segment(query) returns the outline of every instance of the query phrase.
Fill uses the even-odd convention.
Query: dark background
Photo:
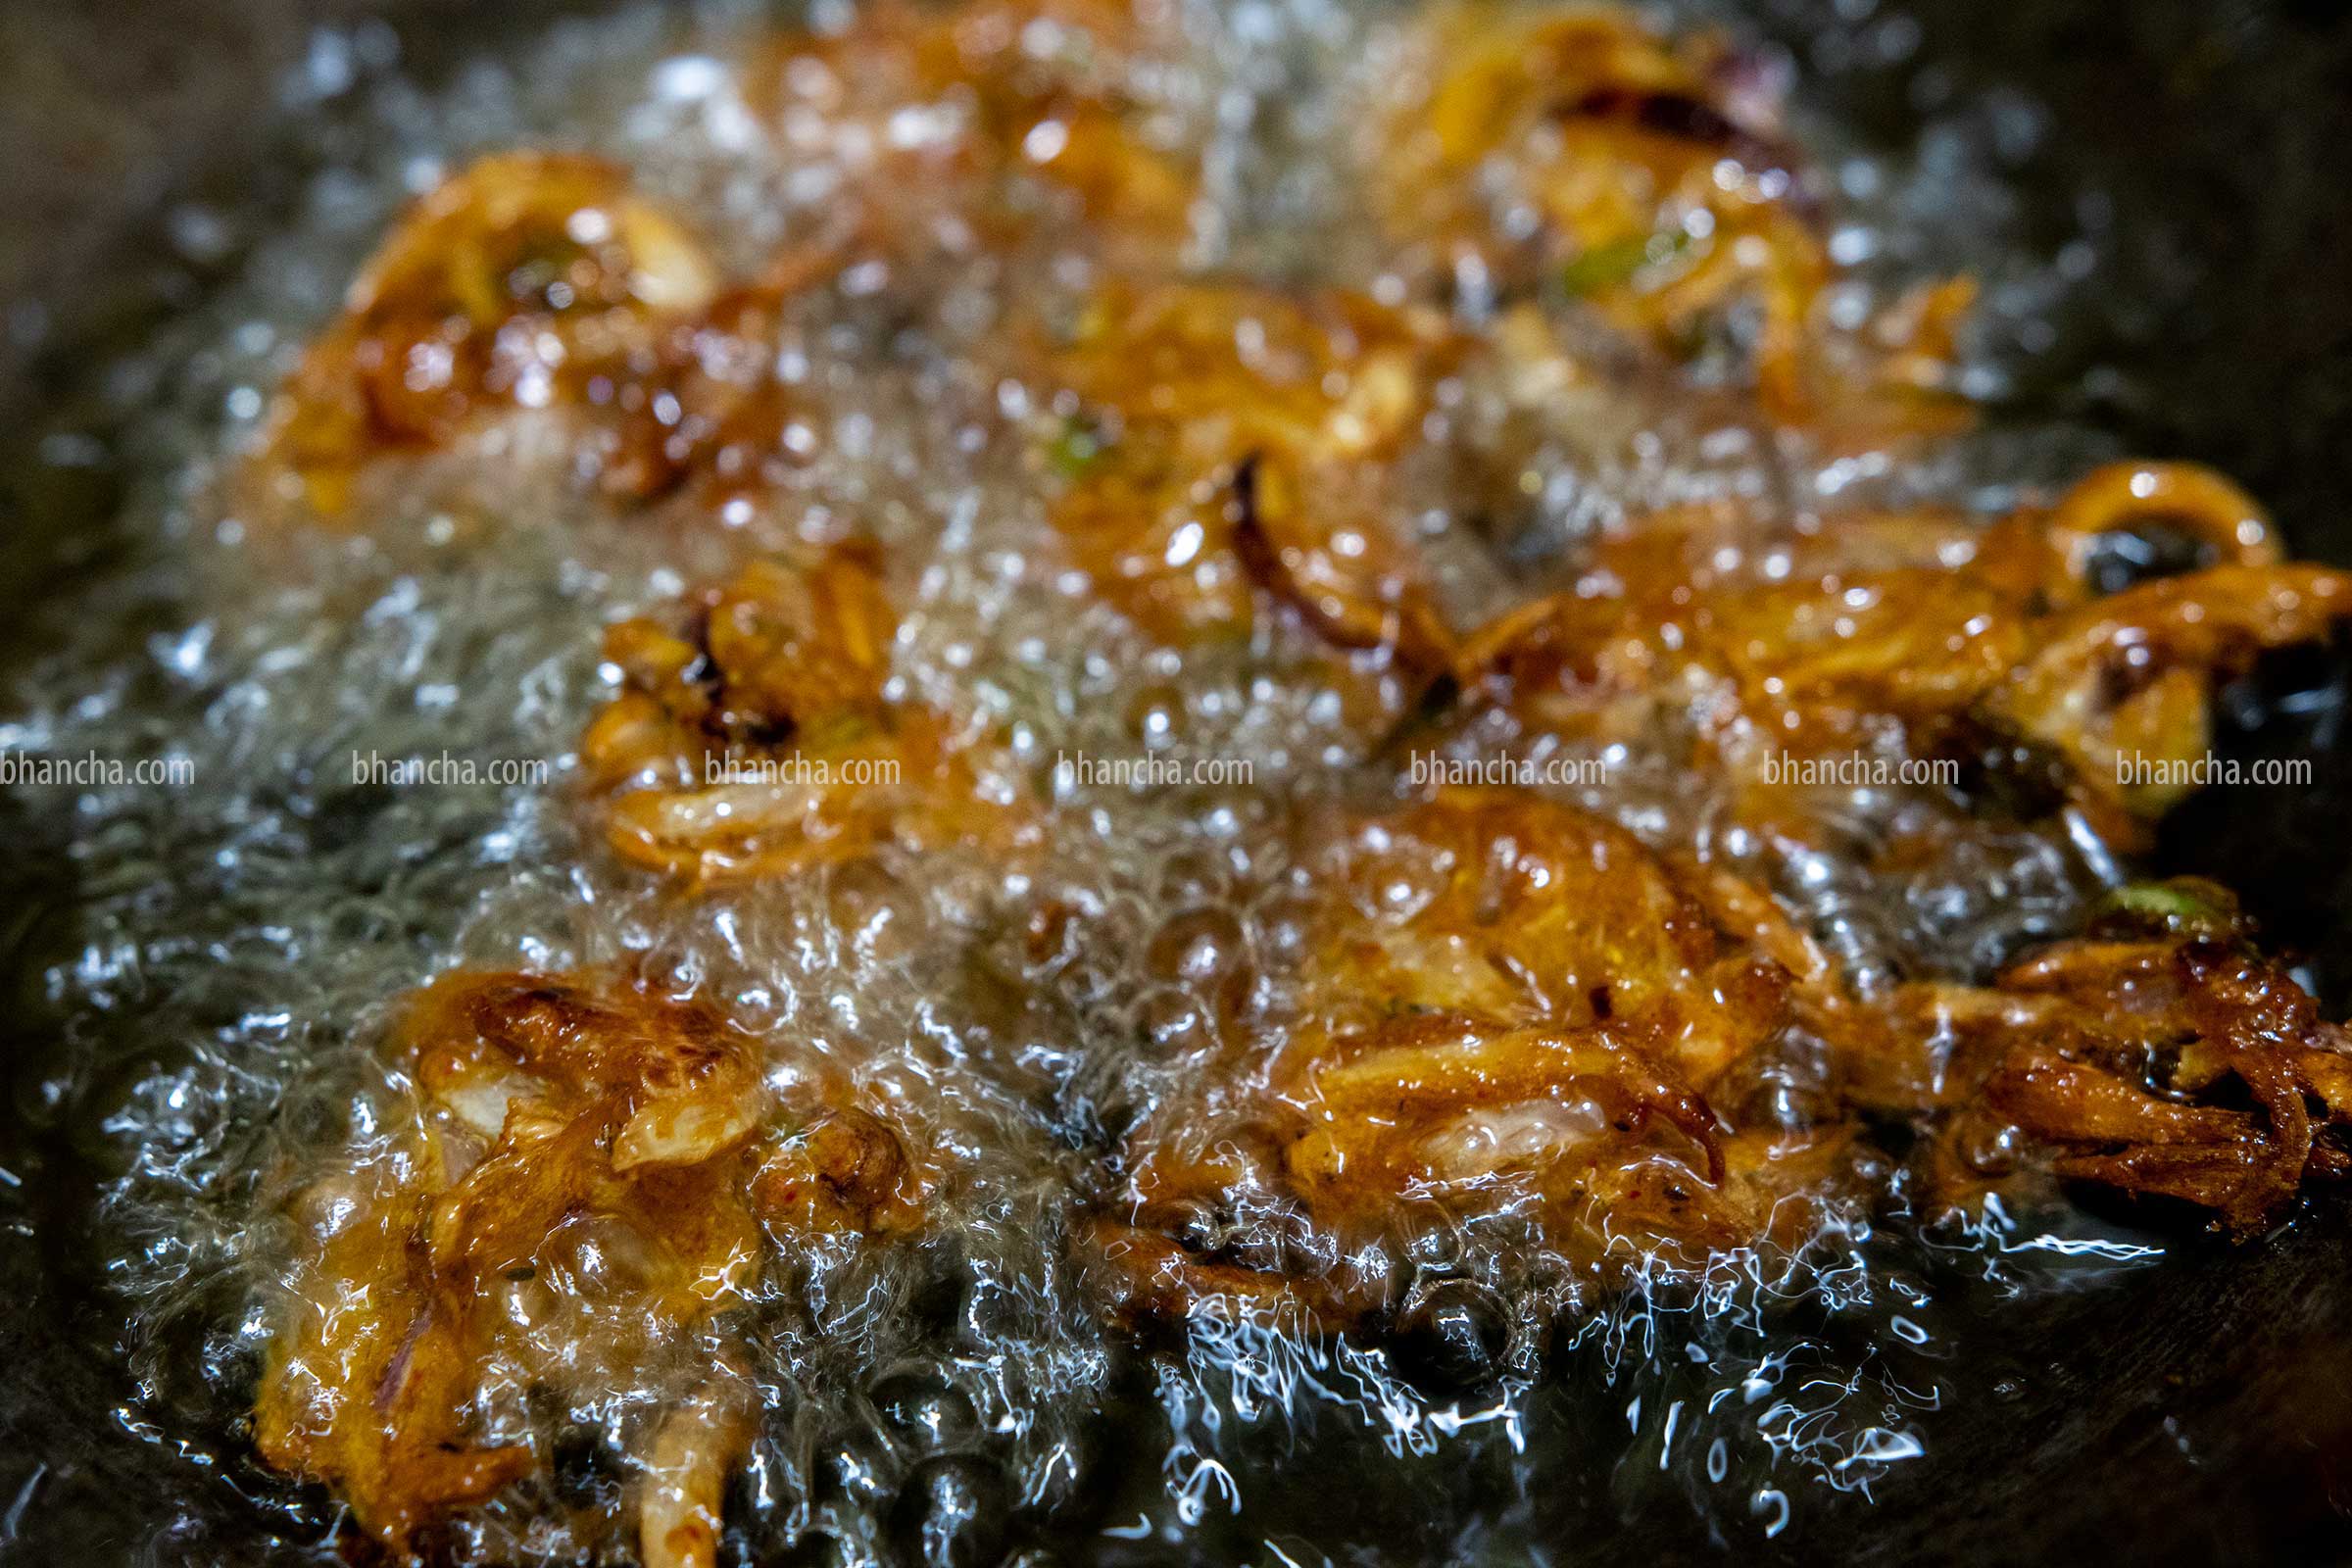
[[[2024,199],[2022,240],[2052,250],[2080,231],[2086,191],[2112,199],[2112,234],[2058,344],[2024,365],[1993,419],[2076,418],[2117,431],[2134,452],[2214,463],[2272,505],[2299,554],[2352,564],[2344,482],[2352,455],[2352,16],[2312,0],[1931,0],[1892,12],[1809,0],[1760,0],[1755,20],[1801,58],[1813,97],[1866,138],[1904,146],[1925,119],[1998,87],[2046,109],[2047,128],[2006,171]],[[2334,1200],[2253,1248],[2193,1241],[2123,1290],[2045,1299],[2013,1316],[2008,1397],[1964,1398],[1935,1421],[1933,1461],[1901,1468],[1873,1506],[1805,1500],[1800,1528],[1762,1555],[1878,1561],[2352,1561],[2352,1221]],[[55,596],[121,548],[104,527],[118,493],[103,455],[114,417],[83,372],[236,266],[234,253],[193,265],[163,240],[163,214],[187,195],[261,209],[290,198],[302,157],[258,105],[318,24],[381,15],[399,31],[408,68],[429,74],[499,29],[520,34],[572,7],[431,0],[368,8],[332,0],[170,0],[15,4],[0,7],[0,577],[19,602]],[[14,1093],[0,1103],[0,1164],[24,1179],[0,1200],[0,1559],[32,1563],[244,1562],[268,1550],[208,1467],[124,1430],[120,1374],[86,1347],[110,1333],[74,1243],[87,1191],[70,1151],[21,1101],[54,1029],[29,974],[51,959],[43,917],[71,870],[58,844],[0,803],[0,1032]],[[2170,825],[2162,857],[2173,865],[2217,870],[2247,893],[2278,942],[2308,956],[2339,1014],[2352,985],[2352,754],[2331,710],[2282,724],[2249,701],[2229,747],[2314,754],[2318,783],[2308,790],[2212,792]],[[1918,24],[1918,46],[1896,63],[1856,64],[1894,15]],[[57,427],[98,436],[98,461],[42,462],[39,437]],[[1560,1545],[1670,1559],[1687,1544],[1649,1534]],[[0,662],[28,656],[24,616],[0,622]],[[188,1494],[214,1499],[160,1542],[154,1534]],[[2266,670],[2271,688],[2308,684],[2329,672]]]

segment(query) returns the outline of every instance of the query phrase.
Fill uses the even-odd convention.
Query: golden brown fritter
[[[260,473],[296,475],[317,511],[341,512],[356,474],[378,454],[442,448],[487,408],[541,408],[588,401],[601,378],[607,397],[653,352],[664,324],[709,306],[718,284],[705,250],[657,206],[632,193],[623,172],[598,159],[520,151],[484,158],[443,183],[405,214],[354,282],[344,314],[314,342],[282,393]]]
[[[646,1561],[708,1567],[717,1487],[740,1448],[746,1394],[697,1337],[712,1318],[757,1294],[766,1262],[827,1235],[883,1237],[917,1226],[936,1180],[889,1126],[807,1063],[800,1090],[779,1100],[763,1081],[767,1048],[699,1002],[673,1000],[643,978],[459,971],[443,977],[409,1002],[394,1030],[389,1054],[413,1087],[414,1105],[361,1160],[300,1193],[291,1205],[309,1243],[262,1383],[256,1441],[272,1465],[334,1486],[365,1529],[397,1553],[446,1511],[483,1501],[545,1465],[501,1400],[523,1383],[576,1397],[691,1375],[650,1446]]]
[[[1082,407],[1058,435],[1056,457],[1068,479],[1053,517],[1099,590],[1152,637],[1178,645],[1208,634],[1247,635],[1254,615],[1252,584],[1300,614],[1317,634],[1341,647],[1388,649],[1409,670],[1442,669],[1454,645],[1414,546],[1382,516],[1389,464],[1411,439],[1457,344],[1436,318],[1341,292],[1296,296],[1225,283],[1103,289],[1065,339],[1041,345],[1044,378],[1077,393]]]
[[[2321,638],[2352,606],[2352,578],[2326,568],[2281,564],[2261,512],[2225,480],[2187,465],[2118,465],[2092,472],[2047,513],[2025,511],[1988,527],[1956,514],[1840,515],[1802,528],[1758,524],[1737,508],[1709,508],[1643,521],[1599,546],[1576,588],[1507,613],[1467,640],[1455,669],[1472,703],[1501,703],[1534,728],[1583,740],[1674,744],[1660,725],[1685,731],[1710,766],[1752,777],[1765,760],[1864,748],[1894,730],[1908,756],[1933,757],[1958,737],[1987,732],[2054,759],[2069,796],[2110,842],[2130,849],[2183,792],[2177,784],[2133,782],[2135,760],[2160,780],[2207,750],[2210,696],[2263,651]],[[2167,525],[2187,531],[2209,564],[2099,596],[2089,576],[2100,538]]]
[[[701,885],[784,872],[863,856],[891,842],[929,847],[964,842],[1009,852],[1035,840],[1031,810],[1007,783],[986,779],[948,717],[919,705],[887,701],[884,692],[896,623],[871,551],[843,546],[802,570],[763,561],[699,598],[683,625],[649,618],[621,622],[607,632],[606,657],[622,671],[623,689],[595,718],[580,742],[583,767],[610,844],[625,859]]]
[[[1773,418],[1812,425],[1840,444],[1953,427],[1963,416],[1940,397],[1952,362],[1952,330],[1974,295],[1965,279],[1917,292],[1876,321],[1868,343],[1835,340],[1823,314],[1824,292],[1839,275],[1797,183],[1799,162],[1759,94],[1739,92],[1740,63],[1725,41],[1709,33],[1669,41],[1618,10],[1459,5],[1442,10],[1419,30],[1429,80],[1394,111],[1375,195],[1392,232],[1456,271],[1467,259],[1507,285],[1532,273],[1551,280],[1624,329],[1671,350],[1688,343],[1712,316],[1742,306],[1759,318],[1752,352],[1757,398]]]
[[[2352,1040],[2317,1016],[2316,1003],[2281,969],[2254,952],[2230,895],[2214,884],[2185,880],[2122,889],[2085,937],[2050,945],[2008,965],[1987,988],[1918,985],[1896,1000],[1912,1054],[1896,1063],[1881,1063],[1862,1091],[1906,1107],[1941,1102],[1954,1112],[1936,1152],[1938,1199],[1958,1203],[2017,1173],[2043,1167],[2059,1178],[2198,1205],[2240,1236],[2264,1229],[2310,1180],[2352,1171],[2344,1130],[2352,1125]]]
[[[1293,1303],[1328,1324],[1358,1322],[1394,1303],[1394,1270],[1413,1234],[1485,1215],[1515,1214],[1540,1246],[1603,1278],[1659,1253],[1692,1265],[1716,1250],[1803,1239],[1808,1193],[1829,1192],[1845,1130],[1734,1126],[1706,1095],[1784,1028],[1801,984],[1761,940],[1754,910],[1730,893],[1728,874],[1683,877],[1621,829],[1525,791],[1449,789],[1412,808],[1353,818],[1306,857],[1315,894],[1281,1015],[1241,1028],[1194,1083],[1165,1102],[1126,1138],[1125,1172],[1096,1237],[1127,1311],[1181,1313],[1212,1295]]]

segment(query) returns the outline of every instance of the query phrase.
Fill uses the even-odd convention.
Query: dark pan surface
[[[2026,362],[2002,416],[2078,418],[2116,431],[2132,450],[2216,464],[2273,505],[2299,554],[2352,564],[2343,454],[2352,447],[2352,15],[2313,0],[1937,0],[1881,14],[1868,5],[1764,0],[1755,21],[1806,56],[1813,93],[1864,137],[1902,142],[1927,115],[1998,88],[2040,106],[2048,120],[2012,166],[2029,243],[2059,243],[2097,194],[2117,234],[2055,346]],[[1936,1418],[1932,1462],[1904,1467],[1875,1497],[1810,1500],[1798,1528],[1762,1549],[1768,1561],[2352,1560],[2352,1220],[2339,1205],[2246,1249],[2193,1239],[2122,1285],[2011,1307],[1999,1363],[1952,1370],[1963,1395]],[[158,216],[179,192],[272,200],[270,129],[252,115],[253,86],[304,46],[312,26],[357,8],[293,0],[154,6],[43,2],[0,19],[0,294],[9,302],[0,351],[0,563],[12,596],[49,595],[111,548],[102,525],[112,496],[104,465],[60,469],[31,456],[43,428],[104,424],[68,369],[90,344],[123,343],[208,279],[160,241]],[[111,1332],[76,1244],[89,1194],[71,1143],[24,1102],[57,1029],[31,977],[52,960],[42,917],[68,871],[60,851],[0,804],[0,920],[11,1004],[0,1011],[12,1083],[0,1123],[0,1559],[29,1563],[248,1562],[269,1555],[268,1532],[225,1477],[140,1429],[119,1368],[97,1351]],[[2327,716],[2231,734],[2232,747],[2315,752],[2318,783],[2306,791],[2216,792],[2170,825],[2163,856],[2172,867],[2215,871],[2243,889],[2278,942],[2310,956],[2336,1012],[2352,986],[2352,742]],[[1624,1537],[1584,1478],[1565,1475],[1545,1510],[1568,1557],[1702,1555],[1704,1534]],[[429,0],[391,12],[411,61],[458,58],[489,24],[459,6]],[[1303,1531],[1337,1504],[1355,1515],[1357,1536],[1381,1525],[1379,1498],[1302,1486],[1289,1508]],[[508,10],[503,25],[523,30],[551,14],[538,5]],[[1918,29],[1912,47],[1886,49],[1888,26]]]

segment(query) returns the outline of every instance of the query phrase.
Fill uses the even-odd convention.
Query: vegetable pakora
[[[622,673],[623,691],[596,716],[580,745],[589,787],[600,799],[608,841],[625,859],[698,883],[765,876],[869,854],[884,844],[975,844],[1006,853],[1034,840],[1036,829],[1017,785],[974,744],[964,744],[945,714],[884,696],[896,621],[870,552],[845,546],[800,571],[769,561],[753,564],[728,585],[704,593],[683,627],[642,617],[610,628],[605,653]]]
[[[307,1243],[260,1395],[256,1441],[271,1463],[336,1487],[364,1528],[397,1552],[448,1510],[482,1502],[548,1464],[508,1396],[525,1384],[585,1399],[640,1379],[673,1388],[673,1403],[646,1443],[641,1505],[644,1561],[669,1568],[710,1568],[718,1488],[741,1446],[749,1389],[729,1370],[719,1314],[760,1293],[767,1258],[806,1250],[813,1238],[880,1239],[917,1227],[937,1179],[890,1123],[810,1069],[782,1097],[766,1081],[767,1046],[701,1002],[674,1000],[641,978],[455,971],[409,1001],[389,1052],[414,1100],[362,1159],[301,1191],[290,1203]]]

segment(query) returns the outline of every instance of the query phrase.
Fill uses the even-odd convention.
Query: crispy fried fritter
[[[483,158],[442,184],[406,213],[353,284],[344,314],[314,342],[282,393],[261,469],[297,475],[318,512],[339,513],[358,470],[381,453],[441,448],[485,409],[586,401],[600,376],[608,388],[654,350],[664,324],[709,306],[718,286],[713,267],[701,246],[655,205],[632,193],[620,170],[585,157],[524,152]]]
[[[1706,1092],[1784,1028],[1798,979],[1751,941],[1752,912],[1713,912],[1721,888],[1695,889],[1623,830],[1523,791],[1450,789],[1413,808],[1352,819],[1304,861],[1316,897],[1281,1017],[1242,1030],[1185,1093],[1169,1099],[1127,1138],[1126,1173],[1098,1237],[1129,1311],[1182,1312],[1204,1296],[1232,1295],[1302,1305],[1324,1322],[1354,1323],[1392,1303],[1396,1251],[1414,1232],[1486,1215],[1516,1214],[1542,1245],[1599,1274],[1660,1252],[1690,1261],[1764,1240],[1800,1240],[1806,1203],[1783,1200],[1826,1188],[1844,1130],[1733,1127]]]
[[[2315,1002],[2291,977],[2254,952],[2229,893],[2206,882],[2132,888],[2089,936],[2049,946],[2011,964],[1988,987],[1922,986],[1907,992],[1899,1004],[1915,1022],[1908,1035],[1937,1054],[1957,1107],[1936,1170],[1945,1200],[1957,1200],[2037,1159],[2058,1177],[2198,1205],[2240,1236],[2264,1229],[2311,1179],[2352,1171],[2352,1040],[2318,1018]]]
[[[1467,639],[1455,668],[1473,702],[1501,702],[1539,729],[1594,741],[1656,739],[1661,721],[1690,730],[1721,767],[1752,772],[1759,759],[1856,749],[1894,726],[1911,756],[1932,756],[1955,737],[1988,731],[2056,760],[2068,794],[2111,842],[2132,848],[2182,792],[2168,774],[2206,750],[2210,695],[2266,650],[2321,638],[2352,606],[2352,578],[2327,568],[2282,564],[2258,508],[2215,474],[2185,465],[2119,465],[2091,473],[2047,513],[2024,512],[1988,527],[1955,514],[1834,517],[1806,529],[1756,524],[1735,508],[1704,509],[1649,520],[1601,545],[1576,589],[1520,608]],[[2097,596],[2089,564],[2099,539],[2165,525],[2186,530],[2206,564]],[[2135,761],[2161,782],[2133,782]]]
[[[610,628],[605,653],[622,671],[623,689],[595,718],[580,742],[584,769],[613,850],[633,862],[705,884],[858,858],[889,842],[933,846],[960,842],[1010,850],[1034,838],[1029,809],[1003,784],[985,779],[946,716],[918,705],[886,701],[884,691],[896,623],[871,552],[845,546],[803,569],[757,562],[726,586],[703,593],[685,626],[639,618]]]
[[[1742,306],[1758,316],[1752,354],[1758,399],[1776,419],[1842,429],[1841,440],[1946,429],[1962,418],[1939,394],[1950,369],[1953,328],[1974,295],[1965,279],[1918,292],[1884,315],[1865,344],[1835,339],[1823,315],[1824,292],[1839,276],[1798,183],[1800,165],[1762,94],[1737,90],[1742,63],[1711,33],[1669,41],[1616,9],[1558,10],[1462,5],[1444,10],[1420,29],[1431,80],[1394,111],[1377,189],[1390,229],[1457,273],[1466,261],[1506,283],[1535,271],[1622,327],[1670,350],[1687,344],[1712,316]]]
[[[365,1529],[396,1551],[447,1510],[483,1501],[547,1461],[498,1417],[498,1391],[522,1380],[583,1396],[664,1374],[692,1349],[697,1325],[757,1292],[766,1257],[826,1234],[878,1237],[912,1229],[936,1181],[885,1123],[839,1092],[805,1091],[778,1103],[763,1081],[765,1048],[702,1004],[668,999],[641,978],[456,971],[413,998],[396,1026],[389,1053],[415,1088],[414,1115],[347,1174],[322,1179],[294,1201],[311,1243],[263,1380],[256,1441],[272,1465],[335,1486]],[[649,1561],[708,1565],[710,1552],[693,1544],[695,1509],[709,1511],[732,1456],[743,1397],[720,1371],[703,1381],[652,1442],[654,1483],[646,1505]]]
[[[1044,348],[1045,374],[1078,394],[1084,411],[1060,439],[1084,444],[1053,517],[1099,589],[1152,637],[1179,644],[1208,633],[1247,634],[1253,616],[1252,582],[1302,615],[1318,634],[1341,647],[1389,649],[1408,669],[1441,669],[1454,645],[1414,547],[1381,517],[1385,465],[1411,439],[1437,380],[1459,347],[1434,318],[1341,293],[1296,297],[1234,284],[1103,289],[1067,340]]]

